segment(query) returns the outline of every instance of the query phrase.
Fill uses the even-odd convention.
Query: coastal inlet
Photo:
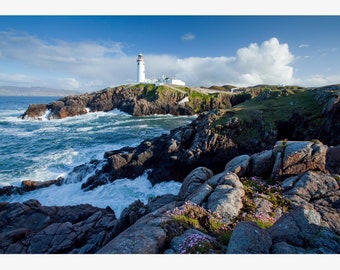
[[[18,187],[23,180],[47,181],[61,177],[67,177],[68,173],[75,167],[93,160],[102,160],[105,152],[118,149],[127,146],[136,146],[142,141],[167,133],[174,128],[191,122],[196,116],[182,116],[176,117],[169,115],[156,115],[140,117],[133,117],[118,110],[114,110],[107,112],[97,112],[79,116],[56,120],[43,119],[39,121],[24,120],[19,118],[27,108],[28,104],[49,103],[59,98],[56,97],[1,97],[0,104],[0,186],[14,185]],[[19,201],[24,201],[31,198],[35,198],[45,205],[74,205],[82,203],[89,203],[95,206],[102,207],[111,206],[117,214],[140,196],[142,200],[165,193],[177,193],[179,189],[179,183],[171,182],[152,187],[151,183],[142,175],[134,181],[124,179],[120,180],[108,187],[89,192],[81,190],[81,183],[76,181],[62,187],[52,186],[46,189],[33,191],[21,196],[11,196],[0,200]],[[87,171],[89,176],[94,171]]]

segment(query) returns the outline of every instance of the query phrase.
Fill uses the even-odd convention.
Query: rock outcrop
[[[234,254],[258,253],[262,254],[271,253],[339,253],[340,243],[340,237],[338,225],[340,214],[338,203],[340,196],[339,184],[331,174],[319,171],[316,167],[309,163],[312,167],[306,167],[307,171],[303,173],[296,171],[294,184],[287,185],[292,182],[289,177],[281,183],[284,197],[291,200],[291,206],[287,211],[282,208],[281,214],[272,222],[272,226],[268,228],[263,228],[258,225],[265,221],[262,215],[254,215],[253,221],[249,221],[249,215],[242,211],[246,208],[244,204],[245,200],[244,184],[249,185],[243,178],[239,179],[236,173],[240,171],[238,166],[232,166],[233,171],[225,171],[219,174],[211,176],[211,170],[201,167],[191,172],[183,182],[179,195],[179,199],[192,203],[201,207],[209,211],[217,210],[217,214],[221,215],[221,219],[225,224],[232,225],[236,217],[240,219],[233,231],[227,247],[220,243],[211,246],[216,248],[215,253],[220,252]],[[211,243],[218,241],[215,237],[201,230],[197,237],[197,231],[190,229],[186,230],[182,223],[171,220],[167,214],[172,209],[180,209],[173,211],[181,215],[185,215],[186,203],[180,206],[182,202],[178,201],[166,205],[158,211],[148,214],[100,250],[99,253],[148,253],[152,247],[153,252],[170,254],[183,252],[183,244],[190,235],[194,238]],[[256,202],[261,201],[268,196],[258,192],[256,199],[253,199],[254,206],[258,209],[270,209],[273,205],[269,208]],[[137,245],[130,239],[139,239],[143,237],[143,232],[149,232],[150,236],[147,242]],[[210,203],[215,197],[219,199],[222,212],[216,205]],[[296,145],[304,146],[309,142],[287,142]],[[233,187],[243,191],[233,195]],[[226,185],[229,185],[228,192],[221,192]],[[246,158],[239,156],[232,163]],[[187,216],[194,217],[193,212]],[[241,200],[241,207],[237,206]],[[255,179],[254,185],[259,180]],[[276,205],[276,210],[281,207]],[[275,210],[271,209],[273,215]],[[215,251],[210,249],[210,253]],[[202,213],[198,216],[202,217]]]
[[[140,84],[138,85],[126,85],[111,88],[107,88],[96,92],[64,97],[56,101],[49,104],[31,104],[22,116],[23,119],[41,119],[43,115],[47,115],[47,119],[57,119],[85,114],[89,112],[93,112],[102,111],[106,112],[114,109],[118,109],[129,114],[136,116],[159,114],[186,115],[192,115],[215,108],[227,108],[251,98],[251,94],[241,93],[236,94],[223,91],[216,91],[213,93],[208,92],[202,94],[203,88],[199,91],[193,88],[168,86],[156,86],[152,84]]]
[[[0,252],[10,254],[37,254],[76,253],[94,253],[105,243],[120,232],[115,228],[118,228],[118,222],[114,213],[111,209],[102,209],[87,205],[56,207],[50,207],[42,206],[37,200],[32,200],[21,203],[0,203],[0,217],[1,222],[0,231]]]
[[[226,164],[224,170],[216,175],[207,167],[197,167],[184,180],[178,195],[165,195],[150,199],[146,205],[138,200],[125,209],[118,219],[110,208],[102,209],[88,205],[53,207],[42,206],[38,201],[32,200],[22,203],[0,203],[0,253],[33,253],[37,254],[54,253],[144,254],[212,253],[241,254],[340,254],[340,197],[339,176],[327,171],[327,162],[334,162],[334,157],[327,158],[327,146],[315,141],[281,141],[276,143],[276,147],[268,152],[237,156]],[[283,173],[275,181],[257,176],[255,169],[261,165],[270,167],[259,171],[266,173],[278,170],[285,173],[286,162],[276,163],[278,154],[289,163],[291,168],[287,174]],[[319,149],[320,151],[308,151],[308,149]],[[302,160],[300,153],[305,153]],[[259,155],[264,157],[257,159]]]
[[[180,181],[196,167],[203,166],[210,168],[215,173],[223,170],[226,163],[238,155],[246,156],[258,153],[255,158],[243,160],[245,166],[249,162],[256,173],[261,176],[285,177],[298,170],[302,171],[307,167],[314,166],[320,170],[324,170],[320,164],[326,164],[319,158],[324,155],[323,151],[328,151],[330,156],[335,156],[338,152],[337,148],[327,149],[326,145],[333,141],[337,146],[340,142],[339,135],[340,127],[337,123],[338,107],[339,100],[332,97],[337,93],[326,95],[333,102],[327,103],[327,109],[324,113],[322,105],[315,96],[320,90],[311,90],[292,94],[286,93],[287,97],[278,92],[264,92],[246,103],[236,106],[229,110],[213,110],[200,114],[191,124],[172,130],[169,134],[145,141],[136,147],[125,147],[121,149],[105,153],[106,165],[84,184],[83,189],[88,190],[123,177],[134,178],[149,170],[149,178],[154,184],[162,181],[175,180]],[[282,110],[282,106],[286,106],[285,98],[292,104],[302,104],[293,110],[288,104],[287,112],[277,112],[272,108],[276,101],[272,99],[279,99],[278,103],[283,105],[278,106],[278,110]],[[274,144],[279,140],[300,141],[304,146],[291,143],[279,146]],[[272,162],[276,163],[275,168],[284,163],[282,170],[267,171]],[[301,150],[292,155],[287,152],[295,152],[294,146]],[[335,170],[339,170],[335,164],[327,163]],[[236,164],[239,168],[243,174],[242,164]],[[266,109],[252,111],[260,106]],[[284,154],[292,159],[288,161]],[[248,110],[255,115],[248,115]],[[325,127],[332,125],[332,130]],[[314,160],[310,159],[313,153]],[[289,165],[294,162],[294,166]],[[273,156],[271,151],[275,152]]]

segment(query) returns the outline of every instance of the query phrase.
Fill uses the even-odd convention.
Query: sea
[[[26,110],[30,104],[45,104],[55,101],[61,97],[13,96],[0,96],[0,187],[11,185],[20,186],[22,180],[48,181],[62,177],[68,179],[78,176],[71,173],[76,166],[88,163],[92,160],[104,161],[104,155],[106,151],[116,150],[126,146],[136,146],[146,139],[151,139],[162,134],[167,134],[173,129],[180,126],[186,125],[196,118],[193,116],[156,115],[139,117],[132,116],[116,109],[108,112],[96,112],[70,118],[48,120],[45,116],[42,120],[22,119],[20,117]],[[51,206],[58,206],[75,205],[87,203],[102,208],[111,207],[118,218],[124,209],[137,200],[147,203],[148,199],[159,195],[168,194],[178,194],[181,183],[173,181],[159,183],[153,186],[147,178],[147,172],[135,179],[120,179],[86,192],[81,189],[82,183],[95,171],[89,171],[87,176],[82,175],[81,181],[68,181],[60,186],[53,185],[49,187],[27,192],[22,195],[0,196],[0,201],[15,202],[23,202],[30,199],[37,199],[42,205]]]

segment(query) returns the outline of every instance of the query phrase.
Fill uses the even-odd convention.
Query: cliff
[[[85,114],[89,112],[104,111],[104,112],[117,109],[135,116],[158,114],[191,115],[210,110],[213,108],[228,108],[252,97],[250,93],[233,93],[224,91],[174,86],[168,85],[156,86],[152,84],[139,84],[137,85],[130,85],[107,88],[96,92],[64,97],[56,101],[49,104],[31,104],[22,116],[23,119],[39,119],[48,112],[47,119],[57,119]]]
[[[295,140],[300,141],[317,139],[327,145],[340,145],[340,114],[340,99],[339,90],[313,89],[315,90],[266,90],[259,93],[256,97],[227,109],[218,109],[200,114],[191,124],[172,130],[169,134],[145,141],[136,147],[129,147],[105,153],[106,165],[82,185],[85,190],[93,189],[97,186],[119,178],[134,178],[140,175],[145,171],[150,169],[148,178],[154,183],[170,180],[182,181],[187,174],[196,167],[205,166],[216,172],[223,170],[224,163],[239,155],[256,153],[273,148],[277,140]],[[267,171],[263,176],[269,176]]]

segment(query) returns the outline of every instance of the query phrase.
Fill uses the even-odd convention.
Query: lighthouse
[[[137,81],[138,83],[142,83],[145,82],[145,67],[144,58],[142,54],[140,54],[142,53],[138,54],[137,61]]]

